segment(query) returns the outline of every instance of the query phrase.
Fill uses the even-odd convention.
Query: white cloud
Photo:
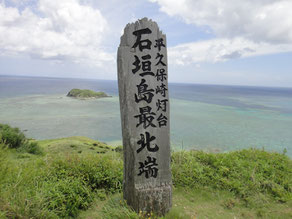
[[[292,44],[277,44],[277,45],[264,42],[254,42],[247,39],[240,37],[231,39],[223,38],[214,39],[184,44],[169,48],[168,54],[169,56],[169,63],[180,65],[184,65],[193,63],[208,62],[217,62],[224,61],[232,59],[241,58],[271,54],[284,52],[288,52],[292,51]]]
[[[292,19],[291,15],[292,5],[292,0],[234,0],[230,1],[226,0],[195,0],[183,0],[179,1],[173,0],[150,0],[150,1],[159,3],[161,10],[171,16],[179,16],[184,19],[187,23],[191,23],[200,26],[209,26],[218,37],[236,37],[241,36],[256,41],[261,41],[287,43],[292,43]]]
[[[291,14],[292,8],[292,0],[234,0],[230,1],[226,0],[179,0],[148,0],[160,4],[160,10],[171,16],[177,16],[183,19],[186,23],[207,27],[215,34],[215,39],[181,45],[170,49],[170,58],[177,64],[184,64],[196,62],[211,62],[224,61],[229,59],[275,53],[288,52],[292,52],[292,18]]]
[[[10,7],[0,4],[0,54],[5,55],[29,54],[33,57],[44,59],[48,59],[61,60],[66,59],[78,62],[94,63],[95,65],[102,66],[103,62],[114,61],[114,56],[106,52],[102,47],[102,43],[105,37],[107,30],[107,22],[100,11],[89,6],[80,4],[78,0],[39,0],[36,10],[28,7],[21,11],[16,8]]]

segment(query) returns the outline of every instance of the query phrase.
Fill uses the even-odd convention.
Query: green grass
[[[166,216],[161,218],[171,219],[176,218],[176,219],[211,218],[233,219],[236,218],[278,218],[280,219],[291,218],[292,214],[291,203],[281,203],[273,201],[269,201],[259,207],[255,207],[251,208],[246,206],[244,201],[243,201],[227,191],[222,191],[208,188],[194,189],[178,187],[180,188],[174,188],[173,193],[173,205],[171,211]],[[102,219],[105,218],[109,219],[112,218],[136,218],[134,219],[143,218],[149,218],[149,216],[140,214],[137,214],[129,208],[123,200],[121,192],[108,196],[106,200],[100,200],[97,197],[91,206],[87,211],[82,211],[77,218],[87,219],[98,218]],[[153,215],[150,218],[157,218]]]
[[[0,218],[154,218],[158,218],[154,215],[137,214],[123,201],[121,192],[122,186],[123,163],[121,147],[116,148],[85,137],[71,137],[66,138],[38,141],[24,139],[24,145],[36,145],[26,149],[22,144],[17,148],[10,148],[2,138],[0,142]],[[249,149],[235,152],[214,154],[197,151],[184,151],[172,153],[173,194],[173,206],[171,210],[164,218],[292,218],[292,160],[283,154],[272,153],[261,150]],[[39,148],[43,153],[29,153],[34,147]]]
[[[2,148],[0,158],[1,162],[0,179],[0,212],[10,218],[29,218],[34,217],[39,218],[41,214],[43,218],[74,217],[82,210],[87,209],[96,195],[100,196],[116,192],[121,191],[122,179],[122,163],[119,153],[109,151],[107,154],[86,154],[82,155],[76,154],[66,155],[62,153],[58,155],[54,154],[44,156],[19,158],[18,156],[6,156],[7,153],[20,153],[16,151],[12,152]]]
[[[208,187],[220,190],[227,190],[243,200],[245,200],[247,204],[252,204],[252,196],[260,196],[269,197],[277,201],[284,202],[292,199],[292,162],[288,157],[277,153],[271,153],[261,150],[250,149],[234,152],[217,154],[207,153],[200,151],[178,152],[172,154],[172,167],[173,181],[176,186],[195,188]]]
[[[291,202],[283,204],[270,199],[265,201],[264,204],[262,201],[253,207],[247,206],[245,201],[229,192],[224,190],[212,189],[208,187],[204,188],[197,189],[189,188],[184,188],[180,187],[174,190],[174,203],[173,210],[179,212],[184,212],[191,218],[223,218],[221,219],[230,218],[256,218],[260,217],[267,218],[288,218],[292,216]]]

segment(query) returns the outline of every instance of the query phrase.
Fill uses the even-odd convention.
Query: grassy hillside
[[[70,154],[77,154],[75,153],[82,154],[80,153],[87,154],[92,154],[96,153],[98,154],[102,154],[106,153],[110,151],[115,151],[115,147],[110,146],[105,143],[99,142],[86,137],[76,136],[71,137],[56,139],[44,140],[38,141],[38,144],[49,154],[57,154],[61,153]]]
[[[29,141],[25,139],[15,148],[6,143],[8,139],[19,138],[23,137],[20,130],[6,129],[5,134],[1,125],[0,128],[0,218],[131,218],[148,218],[149,216],[133,212],[121,198],[123,162],[121,147],[116,148],[85,137],[76,137],[39,141]],[[172,153],[172,169],[174,188],[172,209],[164,218],[292,218],[292,161],[284,154],[271,153],[260,150],[250,149],[240,151],[218,154],[205,153],[200,151],[184,151]],[[25,150],[32,142],[35,150]],[[155,214],[149,217],[155,219]]]

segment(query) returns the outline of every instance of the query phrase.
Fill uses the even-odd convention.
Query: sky
[[[182,83],[236,85],[263,86],[292,87],[292,0],[286,0],[119,0],[0,0],[0,75],[13,75],[76,78],[109,79],[117,80],[117,68],[116,57],[121,35],[126,24],[147,17],[157,22],[160,28],[167,36],[169,82]]]

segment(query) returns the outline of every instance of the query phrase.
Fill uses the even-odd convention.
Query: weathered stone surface
[[[122,128],[124,152],[124,180],[123,187],[124,197],[131,206],[138,212],[140,211],[155,212],[160,215],[164,214],[171,208],[172,190],[172,186],[170,166],[169,109],[168,84],[167,79],[168,74],[167,63],[166,37],[159,29],[156,23],[146,18],[126,26],[120,44],[118,51],[118,77]]]

